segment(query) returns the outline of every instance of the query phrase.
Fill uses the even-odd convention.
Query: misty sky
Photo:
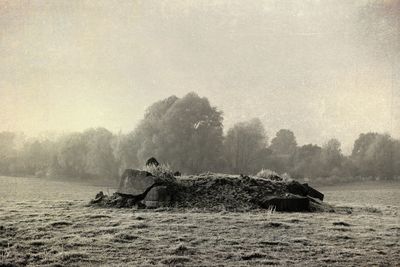
[[[312,143],[322,144],[330,138],[335,137],[342,141],[344,150],[348,152],[359,133],[368,131],[389,132],[400,138],[399,46],[400,40],[400,1],[376,1],[381,5],[367,5],[368,1],[194,1],[32,1],[0,0],[0,131],[22,131],[29,135],[36,135],[43,131],[80,131],[90,127],[103,126],[114,132],[127,132],[133,129],[143,116],[146,107],[156,101],[174,94],[180,97],[191,91],[208,98],[212,104],[224,111],[225,128],[238,121],[259,117],[264,123],[270,138],[281,128],[288,128],[294,131],[299,144]]]

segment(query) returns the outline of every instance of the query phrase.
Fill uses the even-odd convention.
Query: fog
[[[32,136],[45,131],[62,132],[83,130],[91,127],[102,126],[114,132],[129,132],[136,127],[149,104],[172,95],[183,96],[192,90],[207,98],[224,113],[225,130],[237,122],[258,116],[271,137],[281,128],[291,129],[296,135],[299,144],[313,143],[322,144],[333,137],[341,140],[344,152],[349,153],[359,133],[371,131],[387,132],[399,138],[400,127],[399,54],[400,50],[399,1],[314,1],[227,1],[3,1],[0,5],[0,131],[19,131]]]
[[[40,0],[0,0],[0,266],[293,266],[400,266],[400,0]]]

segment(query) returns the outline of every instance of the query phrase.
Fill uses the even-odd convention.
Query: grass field
[[[320,188],[326,195],[326,201],[332,204],[344,207],[339,213],[272,213],[268,211],[257,211],[249,213],[239,213],[225,212],[213,213],[196,210],[170,210],[162,209],[152,210],[106,209],[87,207],[87,203],[100,190],[107,192],[107,188],[35,179],[0,177],[0,263],[13,265],[84,266],[150,266],[154,265],[217,266],[289,265],[308,266],[365,266],[369,265],[384,266],[400,266],[400,184],[367,184],[361,189],[353,184],[344,190],[340,186]]]

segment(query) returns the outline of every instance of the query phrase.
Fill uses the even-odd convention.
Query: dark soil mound
[[[162,206],[182,208],[194,208],[212,210],[216,211],[221,210],[244,211],[259,209],[273,209],[279,211],[320,211],[332,209],[327,205],[322,203],[323,194],[305,184],[301,184],[295,181],[274,180],[263,178],[243,176],[237,176],[222,174],[207,173],[197,176],[182,177],[174,179],[156,178],[157,185],[152,184],[150,189],[156,189],[158,185],[164,187],[169,196],[167,202],[163,196],[164,201],[160,202]],[[98,194],[95,199],[91,201],[92,205],[107,207],[140,207],[145,208],[147,203],[145,200],[146,194],[132,195],[117,192],[111,196],[107,196],[101,193]],[[143,179],[155,179],[147,176]],[[132,179],[142,179],[141,177],[135,177]],[[147,188],[146,192],[151,191]]]

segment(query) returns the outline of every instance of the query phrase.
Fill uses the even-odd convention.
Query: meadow
[[[249,212],[209,212],[202,210],[182,210],[161,208],[152,210],[92,208],[86,205],[97,192],[113,193],[111,188],[33,178],[0,177],[0,265],[7,266],[180,266],[250,266],[258,265],[337,266],[400,266],[400,183],[371,183],[317,188],[326,194],[325,201],[338,207],[338,213],[281,213],[264,210]]]

